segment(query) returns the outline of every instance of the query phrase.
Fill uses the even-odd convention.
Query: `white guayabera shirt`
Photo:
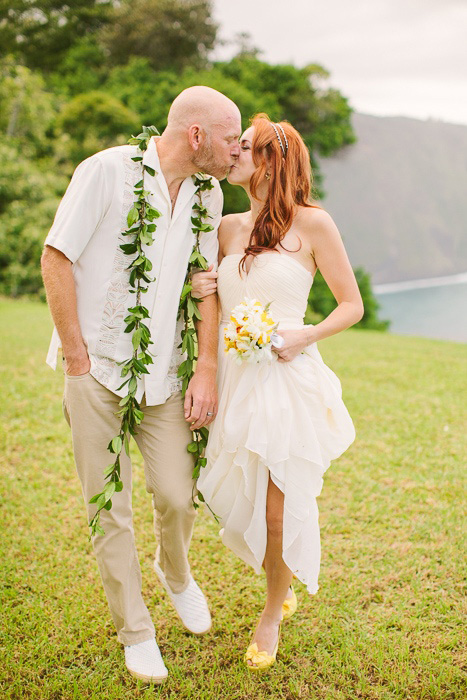
[[[130,240],[120,234],[127,229],[127,214],[135,198],[132,188],[141,178],[141,162],[135,163],[131,158],[142,153],[135,146],[120,146],[99,152],[81,163],[77,168],[57,211],[54,223],[44,243],[59,250],[71,261],[77,296],[78,317],[91,362],[90,374],[115,394],[126,396],[127,386],[119,391],[121,367],[116,364],[132,356],[131,334],[124,333],[124,320],[128,308],[136,303],[135,295],[129,293],[129,272],[127,268],[131,259],[120,250],[119,245]],[[155,139],[151,139],[142,161],[156,171],[156,176],[144,175],[145,188],[151,192],[150,203],[161,212],[152,246],[145,246],[145,253],[154,266],[151,275],[157,279],[149,285],[149,291],[141,297],[150,314],[150,330],[153,344],[148,347],[155,361],[138,386],[137,401],[145,394],[147,405],[161,404],[173,393],[182,387],[176,376],[178,367],[183,358],[179,349],[182,318],[177,322],[179,301],[194,241],[191,220],[196,188],[190,176],[182,182],[173,214],[168,188],[161,170]],[[202,193],[203,202],[212,216],[213,231],[201,234],[200,243],[201,251],[210,264],[216,267],[218,250],[217,231],[222,215],[223,196],[219,183],[213,178],[214,189]],[[56,370],[57,353],[62,344],[55,328],[46,361]]]

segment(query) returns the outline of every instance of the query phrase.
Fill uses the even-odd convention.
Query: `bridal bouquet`
[[[272,359],[271,349],[273,345],[279,348],[282,338],[274,333],[278,325],[269,315],[269,309],[270,303],[263,307],[261,303],[255,299],[249,299],[245,297],[243,301],[231,311],[230,320],[224,331],[225,352],[233,358],[237,364],[242,364],[242,362],[257,363],[264,360]]]

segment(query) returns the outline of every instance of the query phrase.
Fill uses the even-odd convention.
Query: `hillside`
[[[467,271],[467,126],[397,117],[377,117],[355,113],[353,123],[358,140],[355,145],[345,148],[334,157],[322,160],[320,164],[324,175],[325,206],[335,219],[342,233],[353,265],[361,265],[371,272],[374,284],[453,274]]]

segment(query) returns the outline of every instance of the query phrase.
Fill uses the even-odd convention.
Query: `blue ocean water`
[[[375,295],[380,305],[379,318],[391,320],[390,331],[396,333],[462,342],[467,342],[467,282],[455,281],[453,276],[453,283],[446,282],[442,283],[433,280],[433,286],[428,286],[428,281],[413,282],[414,288],[408,289],[409,282],[398,285],[387,285],[375,286]]]

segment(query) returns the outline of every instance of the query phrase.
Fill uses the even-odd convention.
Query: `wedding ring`
[[[214,414],[211,412],[207,412],[206,416],[207,414],[207,416],[211,416]]]

